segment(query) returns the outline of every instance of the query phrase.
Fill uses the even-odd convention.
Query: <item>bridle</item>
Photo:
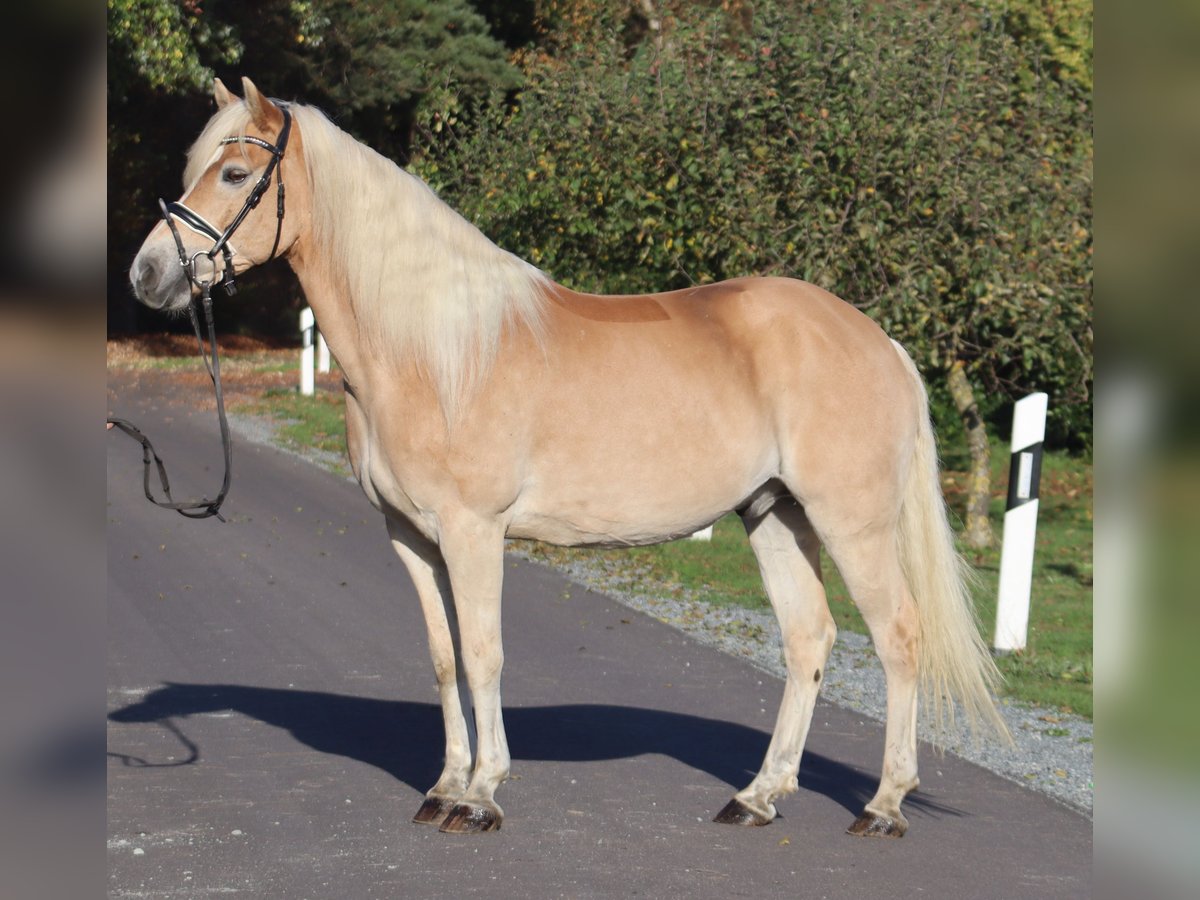
[[[238,136],[222,138],[220,145],[251,143],[271,153],[270,160],[239,211],[224,231],[219,231],[203,217],[181,202],[159,199],[159,207],[175,241],[181,265],[191,283],[203,292],[212,285],[216,275],[216,256],[221,253],[225,263],[220,284],[231,297],[235,291],[230,239],[249,214],[258,206],[281,162],[289,141],[292,119],[287,107],[279,106],[284,122],[274,145],[255,136]],[[214,242],[210,248],[188,254],[175,223],[175,218],[198,234],[211,238]],[[277,229],[271,253],[265,262],[274,258],[279,246],[285,209],[285,189],[281,174],[277,179]],[[196,264],[200,258],[207,258],[210,266],[210,277],[206,280],[198,276]]]
[[[152,503],[190,518],[216,517],[224,521],[219,511],[231,486],[232,446],[224,403],[212,310],[211,290],[217,277],[216,256],[222,254],[224,263],[220,284],[229,297],[235,294],[234,275],[230,239],[246,218],[258,205],[274,177],[277,184],[277,225],[275,238],[268,261],[275,257],[279,246],[285,209],[285,191],[281,172],[277,173],[287,147],[292,121],[290,112],[282,105],[278,105],[284,121],[274,145],[253,135],[222,138],[219,144],[250,143],[267,150],[271,158],[240,210],[224,231],[220,231],[203,217],[180,202],[159,200],[159,207],[175,241],[180,263],[191,286],[199,290],[199,300],[193,295],[188,309],[202,359],[213,383],[222,441],[225,469],[222,485],[215,499],[194,501],[173,501],[165,467],[148,438],[135,426],[122,418],[108,417],[107,422],[142,443],[144,471],[143,484],[145,497]],[[175,223],[176,218],[192,231],[214,240],[210,248],[188,254]],[[156,466],[162,492],[167,500],[156,499],[151,490],[150,466],[152,461]],[[210,351],[205,350],[197,310],[198,305],[204,311]],[[207,279],[197,271],[197,261],[207,258],[209,266]]]

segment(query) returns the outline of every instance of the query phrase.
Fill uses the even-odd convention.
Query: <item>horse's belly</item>
[[[693,515],[676,515],[669,517],[639,517],[635,520],[618,517],[602,517],[587,514],[550,516],[534,514],[523,515],[510,524],[506,535],[512,538],[529,539],[564,546],[625,547],[653,544],[688,536],[711,524],[725,512],[727,508]]]
[[[658,543],[691,535],[737,507],[771,476],[767,466],[738,466],[738,471],[706,472],[699,477],[674,466],[663,466],[657,479],[641,477],[645,472],[626,472],[620,477],[551,480],[524,493],[510,512],[509,537],[533,539],[561,545],[630,546]]]
[[[575,391],[567,413],[542,423],[523,472],[523,487],[510,512],[509,534],[565,545],[641,545],[687,536],[706,526],[744,501],[754,490],[778,473],[780,453],[770,418],[738,379],[684,378],[664,365],[657,379],[632,367],[624,377]]]

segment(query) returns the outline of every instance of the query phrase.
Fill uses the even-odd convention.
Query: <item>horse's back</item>
[[[552,352],[556,355],[551,376],[595,390],[598,380],[617,385],[626,393],[634,386],[662,402],[650,413],[661,417],[663,404],[675,406],[737,404],[743,416],[761,414],[778,420],[780,410],[809,410],[819,416],[846,412],[845,404],[911,394],[909,380],[889,338],[875,322],[853,306],[818,286],[794,279],[761,277],[737,279],[659,294],[603,297],[562,291],[553,295]]]

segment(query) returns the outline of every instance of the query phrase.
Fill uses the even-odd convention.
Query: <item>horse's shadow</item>
[[[422,792],[438,778],[441,763],[442,721],[440,708],[432,704],[374,699],[321,692],[236,685],[168,683],[137,702],[112,712],[108,718],[115,723],[159,723],[170,729],[189,751],[185,759],[165,765],[187,765],[199,761],[201,751],[174,720],[192,715],[231,711],[283,729],[312,749],[368,763]],[[512,758],[518,760],[579,762],[630,758],[650,754],[664,754],[739,789],[749,782],[764,756],[770,735],[748,726],[668,711],[613,705],[580,704],[505,708],[504,717]],[[874,792],[875,780],[861,771],[806,751],[799,775],[801,789],[823,794],[856,815]],[[914,808],[957,815],[956,811],[917,794],[907,801]],[[108,755],[129,765],[155,767],[130,755],[110,750]]]

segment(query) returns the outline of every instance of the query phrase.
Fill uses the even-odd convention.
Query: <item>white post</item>
[[[1015,404],[1011,447],[1012,451],[1000,567],[997,616],[993,647],[1000,653],[1022,650],[1026,646],[1035,544],[1042,451],[1048,402],[1047,394],[1038,392],[1023,398]]]
[[[713,526],[711,525],[703,529],[690,535],[689,540],[711,541],[713,533]]]
[[[1145,549],[1153,532],[1148,516],[1148,473],[1153,463],[1154,442],[1159,436],[1162,386],[1141,371],[1117,371],[1106,376],[1104,389],[1096,395],[1098,418],[1104,422],[1104,513],[1097,518],[1094,530],[1094,555],[1103,572],[1094,585],[1094,654],[1101,664],[1095,669],[1094,692],[1106,705],[1132,698],[1137,682],[1133,668],[1143,662],[1153,621],[1139,604],[1138,587],[1145,570]]]
[[[302,344],[300,366],[300,393],[309,397],[314,394],[315,387],[314,374],[314,341],[315,317],[310,307],[306,307],[300,312],[299,323]]]
[[[330,353],[328,345],[322,332],[317,331],[317,371],[321,373],[326,373],[330,372]]]

